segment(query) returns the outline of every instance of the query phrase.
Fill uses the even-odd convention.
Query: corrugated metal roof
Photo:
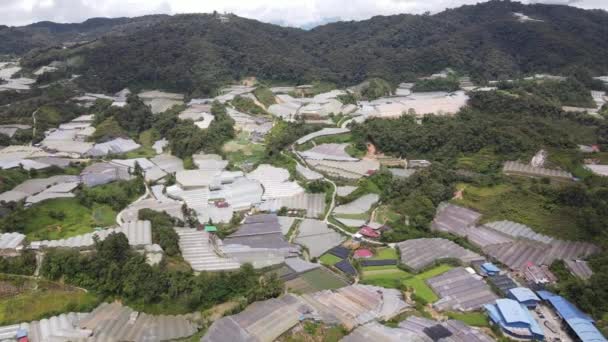
[[[52,240],[34,241],[30,243],[30,247],[37,248],[43,247],[50,248],[86,248],[94,246],[94,236],[98,236],[100,240],[104,240],[108,236],[113,233],[123,233],[128,238],[130,246],[143,246],[152,244],[151,227],[150,221],[131,221],[123,224],[123,226],[119,228],[112,228],[94,232],[60,240]]]
[[[540,301],[540,299],[531,289],[523,287],[518,287],[509,290],[510,294],[514,297],[514,299],[521,303],[528,301]]]
[[[309,134],[303,137],[299,138],[295,143],[299,145],[308,142],[308,141],[321,136],[334,135],[346,133],[350,132],[350,130],[345,128],[324,128],[320,130]]]
[[[23,244],[24,239],[25,241],[25,236],[26,235],[15,232],[11,232],[13,233],[6,233],[0,234],[0,249],[14,249]]]
[[[253,171],[247,175],[247,178],[259,181],[264,188],[264,193],[261,199],[270,199],[286,197],[290,197],[304,192],[304,189],[295,182],[289,181],[290,175],[287,169],[278,168],[268,164],[261,164]]]

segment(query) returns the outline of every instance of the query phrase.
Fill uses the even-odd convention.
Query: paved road
[[[323,175],[323,180],[329,182],[333,187],[332,200],[329,208],[323,221],[329,226],[340,231],[344,234],[353,237],[354,234],[348,231],[337,225],[330,222],[329,218],[333,211],[335,207],[335,201],[337,194],[337,185],[331,180],[324,176]],[[298,158],[295,159],[289,155],[282,152],[283,155],[293,160],[298,164],[303,167],[309,168],[308,167],[305,162],[295,149],[292,144],[288,149]],[[372,240],[365,238],[361,240],[371,244],[380,245],[384,245],[384,243],[378,241]]]
[[[148,198],[151,194],[150,190],[147,183],[144,182],[144,183],[146,190],[145,194],[143,195],[120,212],[118,214],[116,217],[116,223],[121,227],[124,222],[122,216],[124,212],[128,207],[141,201]]]

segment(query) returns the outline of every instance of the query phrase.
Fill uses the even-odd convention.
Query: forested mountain
[[[129,32],[133,32],[139,29],[156,23],[166,17],[165,15],[156,15],[133,18],[91,18],[82,23],[70,24],[62,24],[46,21],[20,27],[11,27],[0,25],[0,54],[20,54],[25,53],[33,49],[42,49],[67,43],[73,43],[93,40],[108,34],[123,34]]]
[[[588,11],[566,6],[534,4],[530,5],[507,1],[492,1],[484,3],[452,9],[433,15],[400,15],[375,17],[365,21],[332,23],[309,31],[277,26],[234,16],[206,15],[178,15],[157,20],[154,24],[134,30],[124,30],[125,34],[106,36],[90,44],[67,50],[56,49],[29,55],[24,63],[33,68],[57,59],[72,59],[74,71],[83,74],[83,86],[117,91],[125,86],[154,86],[200,95],[208,94],[222,84],[244,76],[255,76],[264,79],[294,82],[329,81],[342,85],[350,85],[372,77],[380,77],[395,82],[438,71],[447,67],[469,74],[479,80],[511,77],[529,73],[566,73],[574,67],[584,67],[597,76],[608,71],[608,13],[604,11]],[[514,13],[522,13],[530,18],[523,20]]]

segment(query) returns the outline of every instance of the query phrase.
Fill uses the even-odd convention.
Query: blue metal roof
[[[481,267],[487,272],[495,272],[499,273],[500,271],[500,269],[498,267],[491,263],[488,262],[481,265]]]
[[[521,328],[521,324],[526,325],[530,332],[536,336],[544,336],[543,329],[538,324],[527,308],[516,301],[509,299],[498,299],[495,304],[489,304],[484,306],[493,322],[497,322],[501,325],[507,327],[517,326]]]
[[[541,298],[550,302],[558,313],[566,322],[579,338],[582,342],[606,342],[608,341],[595,326],[593,319],[581,311],[563,297],[552,293],[548,291],[538,291],[537,293]]]
[[[497,307],[503,318],[506,323],[529,323],[528,318],[525,313],[526,310],[522,309],[521,305],[517,301],[509,299],[497,299],[496,302]]]
[[[540,299],[533,291],[528,288],[522,287],[519,287],[511,289],[509,291],[514,298],[515,299],[520,303],[528,301],[540,301]]]

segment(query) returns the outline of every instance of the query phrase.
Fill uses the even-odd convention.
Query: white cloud
[[[3,15],[0,24],[11,25],[21,25],[44,20],[60,22],[80,22],[92,17],[108,17],[135,16],[156,13],[165,13],[169,14],[201,12],[224,11],[263,21],[295,26],[303,26],[325,21],[329,18],[339,18],[343,20],[357,20],[366,19],[375,15],[386,15],[402,13],[422,13],[426,11],[437,12],[447,8],[453,8],[465,4],[473,4],[482,0],[281,0],[0,0],[0,11]],[[584,8],[601,8],[608,9],[608,0],[524,0],[524,2],[569,4]]]

